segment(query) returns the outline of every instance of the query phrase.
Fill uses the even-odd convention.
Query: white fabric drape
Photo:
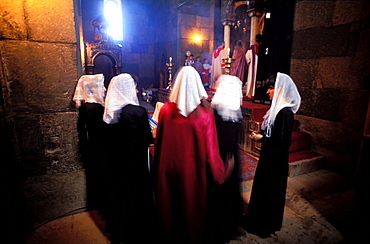
[[[212,55],[211,74],[211,78],[209,86],[214,89],[217,79],[222,75],[223,71],[223,64],[222,59],[226,58],[227,56],[227,54],[225,50],[223,48],[221,51],[220,50],[218,54],[215,58],[216,52],[215,50],[213,54]]]
[[[76,102],[76,107],[80,107],[83,102],[92,103],[98,103],[104,106],[105,95],[104,78],[103,74],[97,74],[93,75],[84,75],[80,77],[77,84],[73,98],[73,101]]]
[[[136,105],[140,105],[137,96],[136,89],[136,85],[133,79],[130,74],[124,73],[125,74],[120,74],[112,78],[109,85],[106,98],[105,105],[105,109],[103,119],[106,123],[111,124],[118,123],[120,114],[122,108],[129,104]]]
[[[152,119],[156,122],[158,123],[159,114],[162,107],[163,107],[164,103],[160,102],[157,102],[155,108],[154,112],[153,113]]]
[[[199,74],[193,67],[189,66],[182,66],[176,74],[174,78],[174,85],[169,97],[170,102],[176,103],[178,108],[183,116],[187,117],[191,112],[195,110],[197,106],[201,103],[201,98],[207,98],[207,93],[203,85]]]
[[[252,45],[247,51],[245,55],[246,61],[248,65],[248,72],[247,81],[245,84],[245,96],[249,98],[254,97],[255,93],[256,79],[257,70],[258,58],[256,47],[256,45]]]
[[[265,134],[267,137],[271,137],[272,128],[275,121],[276,117],[280,110],[286,107],[290,107],[295,114],[298,110],[301,102],[301,98],[297,88],[291,77],[285,74],[278,72],[277,75],[274,90],[274,97],[273,97],[270,109],[267,112],[264,117],[264,121],[262,125],[262,129],[265,130]]]
[[[212,100],[212,107],[217,110],[218,114],[221,116],[224,121],[232,121],[234,122],[241,121],[242,117],[241,109],[242,99],[242,81],[238,77],[230,75],[221,75],[216,83],[216,92]]]

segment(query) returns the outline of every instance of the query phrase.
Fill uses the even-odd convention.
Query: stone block
[[[66,113],[59,113],[41,114],[41,123],[43,136],[43,140],[45,144],[44,153],[44,157],[47,161],[47,174],[64,173],[83,169],[82,161],[81,163],[80,159],[79,144],[77,126],[77,112],[68,112]]]
[[[352,69],[350,69],[350,65],[354,58],[347,56],[343,57],[330,57],[320,58],[318,62],[318,69],[317,78],[321,80],[322,84],[322,88],[334,88],[351,89],[355,89],[357,90],[361,88],[362,84],[362,80],[354,73]]]
[[[297,1],[295,8],[294,23],[293,30],[295,31],[312,28],[319,27],[328,27],[332,25],[332,21],[331,17],[335,6],[335,1]]]
[[[77,65],[76,44],[47,43],[43,42],[42,43],[25,41],[4,41],[4,61],[7,65],[9,75],[8,79],[10,83],[12,104],[14,112],[29,112],[62,111],[68,110],[70,106],[70,101],[73,96],[77,78]]]
[[[127,19],[127,23],[129,24],[133,24],[137,29],[138,25],[137,25],[139,22],[139,26],[140,25],[138,29],[145,26],[149,26],[150,22],[150,17],[147,12],[141,11],[139,11],[143,9],[141,6],[137,8],[138,12],[132,13],[133,14],[129,15],[130,17],[131,18],[125,18],[125,20]]]
[[[212,31],[208,28],[200,28],[198,29],[201,37],[202,41],[208,41],[210,37],[210,32]],[[208,48],[204,49],[202,50],[208,50],[206,49]]]
[[[68,173],[31,177],[20,183],[20,189],[24,197],[25,201],[26,214],[28,222],[31,228],[36,228],[52,220],[78,210],[82,211],[86,206],[86,179],[84,171],[81,170]]]
[[[318,60],[316,59],[291,59],[291,62],[290,75],[294,81],[297,86],[298,87],[302,88],[303,87],[307,87],[309,88],[313,86],[313,82],[316,76],[318,71],[317,72]]]
[[[210,28],[210,22],[211,22],[209,17],[196,16],[196,27],[201,28]]]
[[[332,21],[334,26],[339,25],[347,24],[349,23],[367,19],[370,17],[370,1],[366,0],[356,0],[352,1],[336,1],[335,4],[335,8],[334,8]]]
[[[25,20],[24,11],[24,1],[3,0],[1,1],[0,10],[1,15],[0,18],[0,39],[25,39],[27,36],[27,28]]]
[[[144,64],[153,64],[154,62],[154,55],[152,54],[143,54],[139,55],[141,56],[141,63]]]
[[[181,32],[180,37],[182,38],[189,39],[191,40],[195,34],[198,34],[198,29],[194,27],[186,26],[181,26],[180,29],[181,27]]]
[[[154,43],[154,29],[152,28],[147,28],[144,34],[143,32],[143,35],[140,35],[139,38],[139,43],[142,44],[146,44],[150,45],[150,44]]]
[[[334,121],[338,121],[338,117],[340,109],[342,91],[339,89],[318,89],[300,88],[299,91],[302,99],[301,106],[298,112],[299,114],[313,117],[325,120]]]
[[[291,57],[295,59],[308,59],[324,57],[329,57],[348,56],[348,47],[350,36],[350,25],[344,25],[340,26],[331,28],[319,27],[308,29],[298,31],[294,32],[294,36],[292,49],[292,53]]]
[[[363,131],[361,129],[365,123],[366,116],[368,105],[369,97],[369,93],[363,90],[347,89],[343,91],[341,100],[340,109],[338,116],[338,120],[344,123],[349,125],[358,126],[359,132]]]
[[[40,115],[29,115],[25,116],[19,117],[14,117],[14,123],[15,139],[18,143],[18,156],[21,163],[21,170],[20,174],[24,176],[28,176],[41,175],[46,174],[47,170],[47,161],[44,157],[44,152],[45,144],[43,134],[43,130],[42,126],[40,122]]]
[[[150,64],[143,64],[139,66],[139,77],[153,77],[154,75],[154,65]]]
[[[311,172],[318,170],[322,168],[323,168],[325,161],[325,157],[323,156],[318,156],[314,158],[305,159],[291,163],[289,163],[288,174],[289,177],[292,177]]]
[[[55,0],[25,0],[25,10],[29,36],[30,41],[31,40],[53,42],[57,42],[76,43],[75,17],[73,0],[62,1],[62,2]]]
[[[154,28],[151,26],[140,26],[138,27],[136,23],[135,25],[130,27],[127,29],[127,33],[130,33],[130,35],[144,36],[147,35],[153,35],[149,38],[154,39]]]
[[[361,140],[362,126],[348,124],[311,117],[300,115],[296,115],[296,119],[300,121],[301,125],[300,127],[302,131],[309,131],[312,139],[312,146],[317,152],[327,156],[329,166],[335,169],[342,167],[347,167],[349,162],[355,164],[356,160],[354,161],[349,159],[356,159],[359,147],[359,143]],[[322,110],[329,110],[324,105]]]
[[[184,27],[196,27],[197,25],[197,20],[196,15],[190,14],[182,14],[178,17],[180,17],[179,26]]]
[[[340,109],[340,105],[342,94],[342,90],[338,89],[314,89],[314,95],[313,99],[314,103],[312,105],[314,114],[313,117],[326,120],[333,121],[338,121],[338,117]]]
[[[122,60],[123,64],[139,64],[141,60],[140,61],[141,54],[137,53],[125,53],[125,51],[122,55]]]
[[[309,116],[313,115],[312,114],[312,108],[313,104],[312,104],[314,96],[314,95],[313,91],[309,88],[305,87],[298,87],[298,90],[300,94],[301,98],[301,103],[300,107],[298,111],[298,114]]]
[[[122,69],[122,73],[128,73],[139,76],[139,81],[140,83],[140,79],[141,77],[139,75],[139,68],[140,64],[138,63],[124,63]]]
[[[148,45],[146,44],[138,44],[132,43],[131,46],[131,51],[132,53],[143,54],[148,53]]]
[[[352,63],[350,63],[350,67],[353,72],[361,77],[366,77],[364,76],[369,75],[370,59],[370,28],[368,28],[358,33],[358,41],[356,44],[356,53],[354,54],[354,58]]]
[[[154,54],[154,45],[149,45],[148,48],[148,54]]]

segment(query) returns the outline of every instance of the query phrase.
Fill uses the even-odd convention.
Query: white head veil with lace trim
[[[217,79],[216,86],[216,92],[212,100],[212,107],[217,110],[218,114],[221,116],[224,121],[231,121],[236,122],[241,121],[242,117],[241,109],[242,99],[242,82],[238,77],[230,75],[222,75]]]
[[[112,78],[109,85],[106,98],[105,105],[105,109],[103,119],[106,123],[111,124],[117,123],[119,119],[120,113],[122,108],[129,104],[139,105],[139,102],[137,96],[136,90],[136,86],[134,80],[130,74],[124,73],[125,74],[120,74]]]
[[[176,103],[178,108],[183,116],[187,117],[191,112],[195,110],[200,103],[202,98],[208,98],[207,94],[203,85],[199,74],[194,67],[188,66],[182,66],[176,74],[174,78],[174,85],[169,97],[170,102]]]
[[[80,107],[82,103],[82,102],[89,103],[98,103],[104,106],[105,92],[104,82],[104,78],[103,74],[96,74],[94,75],[84,75],[80,77],[77,84],[73,98],[73,101],[77,102],[76,103],[76,107]]]
[[[264,117],[264,121],[262,125],[262,129],[265,130],[265,135],[270,138],[272,130],[276,117],[280,110],[286,107],[290,107],[293,113],[297,112],[300,106],[301,98],[298,91],[296,86],[290,76],[282,73],[277,73],[276,81],[274,88],[274,94],[270,108],[267,112]]]

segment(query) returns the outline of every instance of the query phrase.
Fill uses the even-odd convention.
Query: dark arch
[[[109,83],[112,77],[116,75],[120,72],[118,69],[117,62],[116,58],[114,54],[110,52],[105,52],[103,51],[98,53],[92,57],[93,69],[94,74],[102,73],[103,74],[105,78],[104,83],[105,87],[108,88]]]

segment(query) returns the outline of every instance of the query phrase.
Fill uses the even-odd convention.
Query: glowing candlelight
[[[228,47],[227,50],[227,57],[230,57],[230,47]]]
[[[169,57],[170,64],[172,61],[172,57]]]

